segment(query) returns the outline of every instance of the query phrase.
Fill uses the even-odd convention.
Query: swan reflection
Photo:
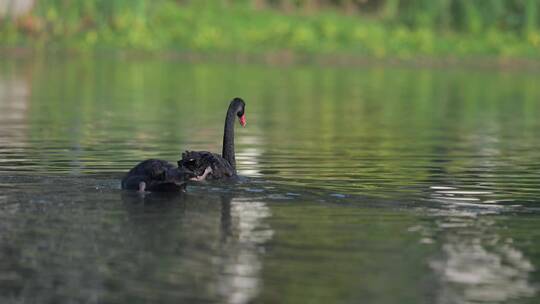
[[[181,277],[175,278],[171,283],[179,287],[196,286],[194,293],[203,294],[226,303],[240,304],[252,301],[261,291],[261,273],[263,266],[264,245],[272,238],[274,232],[266,221],[271,215],[270,207],[253,197],[234,197],[230,194],[212,195],[200,193],[209,191],[204,186],[199,189],[194,189],[186,194],[181,194],[171,199],[170,195],[148,195],[143,197],[129,193],[123,197],[133,222],[134,230],[141,234],[140,239],[149,244],[145,248],[169,246],[169,252],[181,252],[177,257],[170,257],[171,264],[166,267],[154,270],[150,277],[170,273],[181,273]],[[174,218],[158,216],[154,212],[176,214]],[[148,235],[153,235],[153,239],[148,239]],[[156,261],[147,261],[152,265]]]
[[[269,218],[271,214],[270,210],[265,203],[246,199],[233,199],[230,205],[225,202],[221,204],[225,215],[222,219],[227,229],[224,229],[225,235],[223,239],[223,254],[215,261],[220,269],[217,286],[218,293],[223,296],[227,303],[232,303],[236,304],[247,303],[258,295],[261,287],[260,278],[260,273],[262,269],[262,263],[260,255],[265,250],[262,246],[272,238],[273,232],[269,225],[265,223],[265,219]]]

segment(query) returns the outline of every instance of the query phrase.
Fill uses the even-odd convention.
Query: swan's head
[[[245,127],[246,123],[245,110],[245,103],[241,98],[237,97],[232,100],[230,105],[229,108],[233,110],[236,114],[242,127]]]

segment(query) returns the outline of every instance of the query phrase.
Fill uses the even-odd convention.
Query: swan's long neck
[[[224,131],[222,157],[229,162],[236,172],[235,152],[234,145],[234,126],[236,114],[233,108],[229,107],[226,117]]]

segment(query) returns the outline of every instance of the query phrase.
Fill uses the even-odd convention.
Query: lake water
[[[494,70],[428,69],[377,67],[271,66],[252,64],[189,63],[171,60],[106,58],[59,58],[45,59],[0,59],[0,303],[503,303],[539,303],[540,292],[540,74]],[[185,149],[221,150],[224,114],[229,100],[238,95],[246,100],[247,128],[236,127],[237,160],[241,177],[238,182],[193,184],[185,195],[140,195],[120,190],[119,178],[131,167],[147,157],[176,161]]]

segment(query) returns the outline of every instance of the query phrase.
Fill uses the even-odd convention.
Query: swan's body
[[[185,191],[186,185],[189,180],[204,180],[211,170],[207,166],[201,174],[197,174],[184,168],[179,168],[166,161],[155,159],[149,159],[140,163],[130,170],[122,180],[121,184],[122,189],[135,190],[142,192],[147,191],[166,192],[181,191]]]
[[[246,124],[244,112],[245,108],[245,102],[240,98],[234,98],[230,104],[226,115],[224,131],[222,155],[206,151],[187,151],[182,154],[182,159],[178,163],[178,167],[193,172],[198,176],[202,176],[206,168],[211,168],[211,173],[209,173],[207,179],[215,180],[224,179],[236,176],[236,168],[234,144],[234,123],[237,117],[242,127]]]
[[[236,171],[234,167],[232,167],[230,163],[220,155],[218,154],[205,151],[187,151],[182,154],[182,160],[178,162],[180,168],[184,168],[196,173],[202,174],[201,171],[204,168],[210,167],[212,169],[212,173],[208,175],[207,179],[213,180],[224,179],[236,176]]]

